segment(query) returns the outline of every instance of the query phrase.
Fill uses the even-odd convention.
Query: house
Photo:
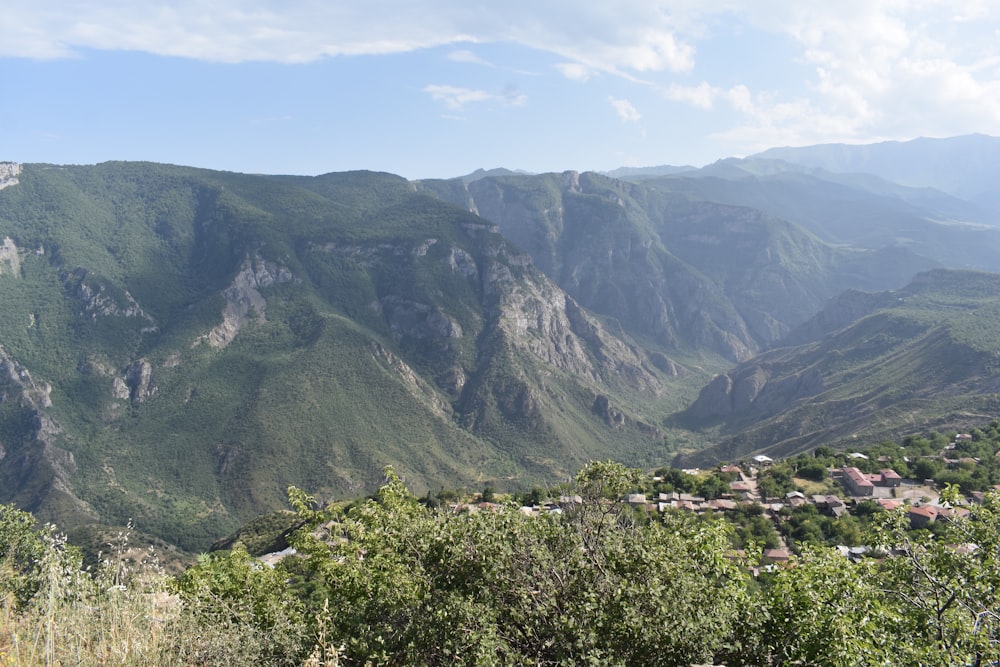
[[[857,496],[874,496],[876,486],[880,487],[895,488],[901,486],[902,478],[892,469],[883,469],[879,473],[871,474],[862,473],[857,467],[844,467],[842,471],[841,482],[850,495]]]
[[[874,495],[874,485],[868,474],[862,473],[857,467],[843,467],[842,483],[850,495],[857,496],[870,496]]]
[[[628,504],[632,506],[640,506],[644,507],[647,503],[646,495],[641,493],[631,493],[633,494],[628,494],[627,499]]]
[[[820,512],[835,517],[840,517],[847,514],[847,507],[843,500],[834,495],[812,495],[812,502]]]
[[[753,457],[752,456],[752,460],[759,465],[764,466],[769,466],[773,464],[773,459],[765,455],[757,455]]]
[[[723,499],[715,499],[708,502],[708,506],[715,510],[722,511],[736,510],[737,504],[735,501]]]
[[[937,507],[937,518],[943,520],[949,520],[957,518],[965,518],[970,515],[970,511],[968,508],[960,507],[956,508],[946,507]]]
[[[912,528],[925,528],[935,521],[938,515],[938,508],[928,505],[914,506],[909,509],[908,514],[910,522]]]
[[[763,559],[774,563],[787,562],[791,559],[791,554],[788,549],[777,548],[775,549],[766,549],[763,553]]]
[[[877,485],[887,487],[896,488],[900,486],[902,482],[901,476],[892,469],[882,469],[879,474],[881,477],[881,482],[876,482]]]

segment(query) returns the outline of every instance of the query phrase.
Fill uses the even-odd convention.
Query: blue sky
[[[0,34],[0,160],[87,164],[116,159],[157,161],[245,172],[312,174],[353,169],[384,170],[412,178],[447,177],[499,166],[530,171],[607,170],[620,166],[702,164],[775,146],[838,142],[857,143],[973,133],[1000,135],[1000,2],[917,0],[601,0],[493,0],[165,0],[37,0],[6,4]]]

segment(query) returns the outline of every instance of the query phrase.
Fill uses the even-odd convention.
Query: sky
[[[1000,0],[572,0],[31,0],[3,0],[0,27],[0,160],[88,165],[109,160],[146,160],[252,173],[315,174],[356,169],[387,171],[413,179],[460,176],[480,168],[502,167],[537,172],[663,165],[701,165],[778,146],[872,142],[976,133],[1000,135]]]

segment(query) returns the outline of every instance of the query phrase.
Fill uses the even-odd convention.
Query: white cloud
[[[528,97],[514,86],[508,86],[499,94],[481,90],[445,85],[427,85],[422,90],[427,93],[436,101],[442,102],[450,109],[458,111],[464,109],[466,105],[476,103],[493,101],[502,103],[509,106],[520,106],[526,103]]]
[[[840,0],[836,3],[809,3],[763,0],[741,17],[760,30],[785,35],[801,48],[800,62],[812,68],[812,77],[801,82],[795,94],[759,86],[754,90],[736,87],[710,96],[714,101],[724,100],[743,117],[737,126],[717,133],[716,138],[746,144],[751,150],[770,145],[797,145],[835,141],[851,142],[960,134],[976,131],[1000,133],[1000,50],[995,29],[1000,20],[1000,5],[992,0],[973,0],[959,5],[941,0]],[[673,87],[667,96],[697,104],[697,98],[689,88]]]
[[[620,119],[624,122],[630,122],[634,123],[640,121],[642,116],[633,104],[628,99],[617,99],[613,97],[609,97],[610,102]]]
[[[152,5],[131,0],[34,0],[6,4],[0,27],[0,57],[56,58],[72,56],[86,49],[130,50],[221,62],[268,61],[297,63],[344,55],[401,53],[429,47],[454,45],[450,60],[504,69],[503,63],[491,63],[467,47],[489,43],[516,44],[548,54],[563,77],[597,86],[608,72],[629,81],[655,84],[667,99],[710,112],[717,123],[735,113],[739,120],[715,135],[732,141],[781,144],[947,135],[976,131],[1000,134],[1000,3],[993,0],[841,0],[836,2],[699,0],[508,0],[502,3],[482,0],[243,0],[173,0]],[[791,82],[781,76],[789,71],[788,62],[762,61],[726,53],[725,38],[742,29],[776,37],[797,50],[796,71],[806,70],[806,78]],[[488,101],[511,105],[525,104],[525,95],[513,88],[499,93],[437,84],[423,90],[452,110]],[[698,55],[711,49],[728,60],[725,75],[700,71]],[[639,112],[615,107],[626,121]],[[754,81],[740,88],[733,81]]]
[[[589,80],[591,73],[590,68],[580,63],[559,63],[554,66],[563,76],[571,80],[583,82]]]
[[[130,50],[224,62],[258,61],[305,62],[328,56],[399,53],[426,47],[464,43],[509,42],[552,53],[593,70],[642,72],[691,69],[694,49],[677,35],[670,11],[672,0],[608,0],[603,3],[581,3],[568,0],[509,0],[503,4],[462,0],[371,0],[363,3],[332,0],[178,0],[151,10],[148,4],[119,0],[38,0],[6,6],[0,30],[0,56],[47,58],[68,56],[83,48]]]
[[[486,91],[458,87],[446,85],[426,85],[423,90],[427,93],[431,95],[432,99],[442,102],[449,108],[455,110],[462,110],[466,104],[491,100],[496,98],[496,96]]]
[[[672,84],[664,91],[667,98],[673,101],[683,102],[705,110],[711,110],[714,106],[714,101],[716,97],[720,95],[721,91],[713,87],[706,82],[702,82],[696,86],[685,86],[677,84]]]
[[[494,64],[480,57],[471,51],[467,50],[458,50],[451,52],[448,56],[450,61],[481,65],[486,67],[495,68]]]

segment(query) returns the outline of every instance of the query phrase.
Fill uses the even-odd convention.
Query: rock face
[[[22,168],[20,164],[8,162],[0,162],[0,190],[15,185],[19,183],[18,177],[21,172]]]
[[[822,376],[814,369],[783,377],[776,381],[772,380],[772,371],[767,365],[759,366],[748,364],[727,374],[719,375],[702,390],[697,399],[685,412],[686,418],[695,423],[711,422],[733,416],[741,416],[749,422],[765,419],[803,400],[821,393],[825,388]]]
[[[18,249],[13,240],[9,237],[5,237],[0,248],[0,275],[8,273],[16,277],[20,275],[20,260],[18,254]]]
[[[23,426],[16,434],[8,435],[0,445],[0,481],[3,485],[5,496],[25,508],[37,513],[45,520],[70,516],[92,519],[97,515],[90,506],[75,495],[70,481],[78,469],[73,453],[55,444],[63,433],[63,429],[50,415],[52,387],[47,383],[35,381],[28,369],[14,359],[0,345],[0,400],[8,420],[15,412]]]
[[[78,268],[63,277],[64,282],[82,304],[82,316],[93,320],[110,317],[133,318],[144,320],[144,330],[148,332],[156,331],[157,326],[155,320],[145,311],[128,291],[117,289],[111,286],[109,281],[93,275],[83,268]]]
[[[153,370],[152,364],[146,360],[139,360],[134,362],[125,370],[124,383],[128,390],[128,397],[131,401],[142,402],[148,399],[156,393],[156,387],[152,384]]]
[[[266,301],[259,290],[278,283],[288,283],[294,279],[290,270],[275,263],[262,260],[259,256],[252,258],[247,256],[232,283],[222,292],[226,302],[222,312],[222,322],[200,340],[206,340],[212,347],[223,348],[228,345],[251,318],[261,322],[266,321]]]
[[[606,395],[598,395],[595,400],[592,410],[598,416],[609,426],[613,428],[617,428],[625,426],[626,418],[623,412],[611,405],[610,400]]]

